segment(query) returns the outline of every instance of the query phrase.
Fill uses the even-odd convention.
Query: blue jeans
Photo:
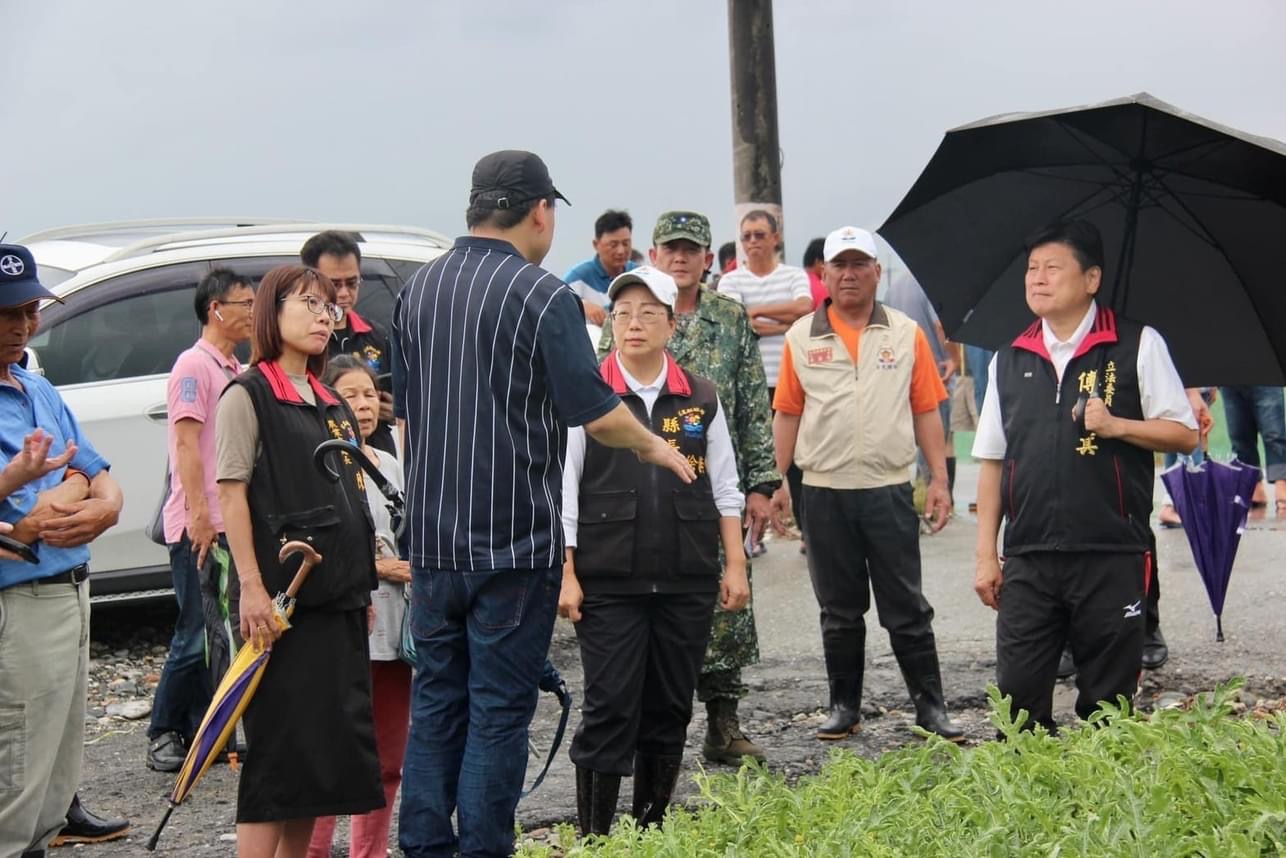
[[[1265,476],[1269,482],[1286,481],[1286,401],[1281,387],[1261,386],[1221,387],[1228,433],[1234,453],[1241,462],[1257,467],[1261,466],[1257,439],[1262,436],[1266,459]]]
[[[539,693],[537,686],[551,638],[561,583],[562,568],[479,572],[417,568],[413,570],[411,624],[419,661],[413,685],[411,730],[403,767],[402,800],[399,819],[399,845],[407,856],[508,856],[513,851],[514,815],[526,772],[528,731]],[[451,824],[453,810],[459,821],[458,839]]]
[[[988,368],[994,352],[978,346],[964,345],[964,355],[967,373],[974,379],[974,393],[977,412],[981,414],[983,404],[989,380]]]
[[[205,622],[196,561],[197,556],[185,532],[180,542],[169,545],[173,585],[179,610],[169,652],[155,693],[149,731],[149,739],[172,730],[188,740],[194,734],[211,701],[213,687],[205,655]]]

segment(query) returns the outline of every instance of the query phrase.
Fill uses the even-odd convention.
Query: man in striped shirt
[[[740,226],[742,244],[746,252],[746,265],[728,272],[719,280],[718,291],[738,299],[746,308],[755,332],[759,337],[759,349],[762,357],[765,375],[771,386],[777,382],[786,333],[793,323],[813,310],[812,292],[807,274],[803,269],[781,263],[779,256],[780,234],[776,218],[768,211],[754,210],[744,216]]]
[[[413,568],[411,626],[417,650],[412,726],[405,760],[399,842],[407,856],[509,855],[513,847],[514,813],[526,769],[527,731],[537,700],[537,683],[550,640],[561,582],[564,547],[560,516],[563,463],[567,426],[579,426],[608,447],[631,448],[645,461],[668,468],[690,483],[694,476],[685,458],[639,422],[602,379],[585,332],[580,299],[561,280],[539,267],[553,240],[557,192],[540,157],[508,149],[485,156],[475,167],[466,221],[471,233],[415,275],[395,303],[392,345],[396,413],[405,430],[407,505],[406,551]]]

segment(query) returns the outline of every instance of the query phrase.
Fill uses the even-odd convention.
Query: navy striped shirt
[[[406,480],[407,500],[406,546],[411,563],[425,568],[471,570],[551,568],[562,565],[561,490],[567,426],[582,425],[608,413],[620,401],[600,376],[580,301],[569,287],[552,274],[525,261],[508,241],[468,236],[458,239],[450,251],[422,268],[404,288],[395,304],[391,345],[396,416],[407,420]]]

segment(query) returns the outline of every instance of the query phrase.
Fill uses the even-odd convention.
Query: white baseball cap
[[[829,262],[845,251],[854,250],[861,252],[873,259],[877,258],[877,249],[874,237],[870,232],[860,228],[850,226],[846,226],[835,230],[828,235],[825,241],[823,252],[824,261]]]
[[[647,288],[659,302],[673,310],[677,297],[678,288],[673,278],[669,275],[652,266],[639,266],[617,276],[610,284],[607,294],[609,299],[614,299],[623,288],[632,285],[641,285]]]

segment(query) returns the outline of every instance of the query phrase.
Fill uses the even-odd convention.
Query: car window
[[[187,263],[126,274],[82,288],[68,297],[66,305],[51,304],[43,310],[42,328],[30,344],[46,377],[55,385],[86,383],[168,373],[179,354],[193,344],[201,332],[192,303],[197,282],[213,267],[228,268],[258,284],[267,271],[282,264],[299,264],[296,256],[260,256]],[[357,312],[388,331],[394,298],[402,284],[386,260],[372,257],[362,259],[362,285]],[[249,358],[249,344],[241,344],[235,353],[244,364]]]
[[[403,284],[408,283],[414,276],[426,263],[421,261],[411,260],[397,260],[389,259],[388,262],[399,277]]]
[[[123,275],[76,291],[64,305],[51,305],[43,311],[42,328],[31,343],[46,377],[55,385],[96,382],[168,373],[179,353],[190,346],[200,333],[193,307],[194,288],[207,267],[202,264],[183,264]]]

